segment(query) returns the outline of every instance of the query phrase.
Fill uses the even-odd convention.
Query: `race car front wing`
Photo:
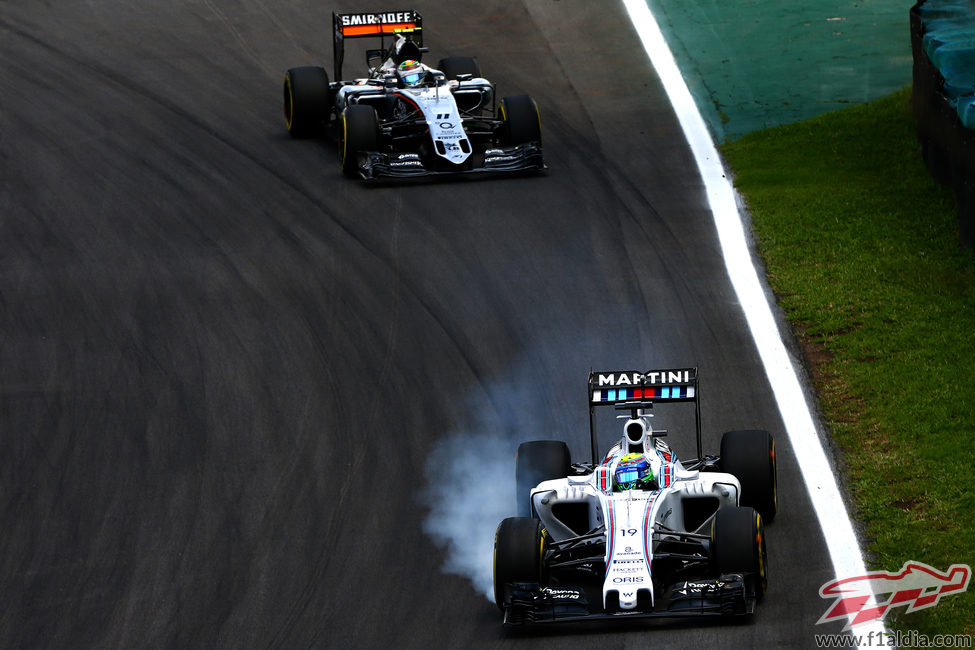
[[[726,574],[717,579],[679,582],[669,587],[664,598],[658,599],[658,607],[639,607],[634,610],[605,610],[601,603],[591,603],[583,589],[569,586],[543,587],[535,583],[508,583],[504,589],[504,626],[517,627],[536,624],[632,618],[725,617],[751,615],[755,610],[755,597],[746,586],[746,582],[742,574]]]
[[[359,171],[361,178],[368,180],[384,177],[398,177],[398,178],[477,173],[510,173],[543,171],[545,167],[540,143],[530,143],[520,145],[500,147],[490,147],[478,156],[472,156],[467,164],[457,166],[445,165],[439,161],[436,167],[429,166],[418,153],[406,153],[364,152],[360,154]]]

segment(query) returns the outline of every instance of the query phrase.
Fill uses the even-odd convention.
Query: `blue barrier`
[[[975,3],[965,0],[920,0],[910,11],[913,65],[912,109],[916,119],[918,138],[925,163],[935,179],[953,190],[958,207],[961,239],[966,245],[975,247]]]

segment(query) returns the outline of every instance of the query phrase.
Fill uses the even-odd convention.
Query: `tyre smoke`
[[[425,469],[426,486],[419,495],[428,512],[423,522],[423,531],[446,554],[442,572],[468,577],[476,591],[493,603],[493,549],[495,530],[504,518],[517,515],[515,480],[515,455],[520,442],[542,439],[563,439],[571,445],[573,436],[585,444],[587,428],[585,402],[579,402],[578,376],[587,377],[588,368],[582,368],[576,373],[557,372],[534,360],[511,364],[504,376],[489,382],[478,383],[458,413],[463,413],[463,424],[456,426],[443,437],[428,456]],[[549,342],[557,346],[564,343],[554,337]]]
[[[423,530],[438,546],[446,551],[445,573],[468,577],[477,591],[493,602],[493,547],[495,530],[502,519],[516,514],[515,489],[515,455],[518,443],[513,437],[478,433],[453,433],[440,443],[428,459],[426,471],[429,484],[422,495],[429,512],[423,523]]]

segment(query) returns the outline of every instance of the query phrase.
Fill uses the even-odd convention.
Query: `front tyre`
[[[341,116],[340,122],[338,147],[339,151],[340,166],[345,176],[356,177],[359,172],[359,153],[367,151],[377,151],[379,147],[380,133],[380,126],[377,112],[371,106],[356,104],[346,106]]]
[[[500,132],[501,144],[507,146],[525,144],[532,142],[541,142],[541,131],[539,111],[533,99],[527,95],[503,97],[499,103],[499,112],[502,124]]]
[[[715,576],[730,573],[740,573],[745,576],[746,584],[751,584],[757,601],[764,597],[767,587],[767,552],[761,515],[751,507],[729,507],[718,510],[712,522],[711,535],[711,565]]]
[[[290,135],[295,138],[304,138],[320,134],[325,123],[328,119],[332,108],[332,97],[327,72],[321,67],[307,66],[294,68],[287,71],[283,87],[283,105],[286,127]]]
[[[504,585],[508,583],[525,583],[542,584],[543,563],[547,533],[539,520],[531,518],[517,517],[503,519],[496,531],[494,553],[494,591],[496,604],[503,612],[504,596]]]

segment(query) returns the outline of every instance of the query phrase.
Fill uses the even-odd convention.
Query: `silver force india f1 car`
[[[702,455],[696,368],[639,372],[591,372],[589,382],[592,462],[571,464],[567,444],[553,440],[521,443],[515,463],[519,516],[503,520],[496,531],[494,564],[495,598],[506,627],[580,620],[652,617],[735,616],[752,614],[765,593],[767,582],[766,545],[762,522],[773,519],[777,508],[775,451],[772,436],[763,430],[729,431],[722,436],[720,456]],[[663,438],[667,432],[651,427],[654,405],[693,402],[697,432],[697,459],[681,461]],[[615,406],[623,423],[623,435],[603,458],[597,455],[596,407]]]
[[[422,17],[415,10],[380,13],[333,14],[334,79],[341,79],[346,39],[378,36],[380,48],[366,50],[367,76],[350,81],[331,81],[323,67],[295,67],[286,72],[283,89],[286,126],[293,137],[311,137],[329,130],[336,130],[341,170],[352,178],[407,177],[478,172],[528,172],[544,170],[539,114],[535,102],[527,95],[508,96],[495,103],[495,85],[482,77],[478,63],[474,57],[453,57],[441,59],[435,69],[420,61],[427,48],[423,47]]]

